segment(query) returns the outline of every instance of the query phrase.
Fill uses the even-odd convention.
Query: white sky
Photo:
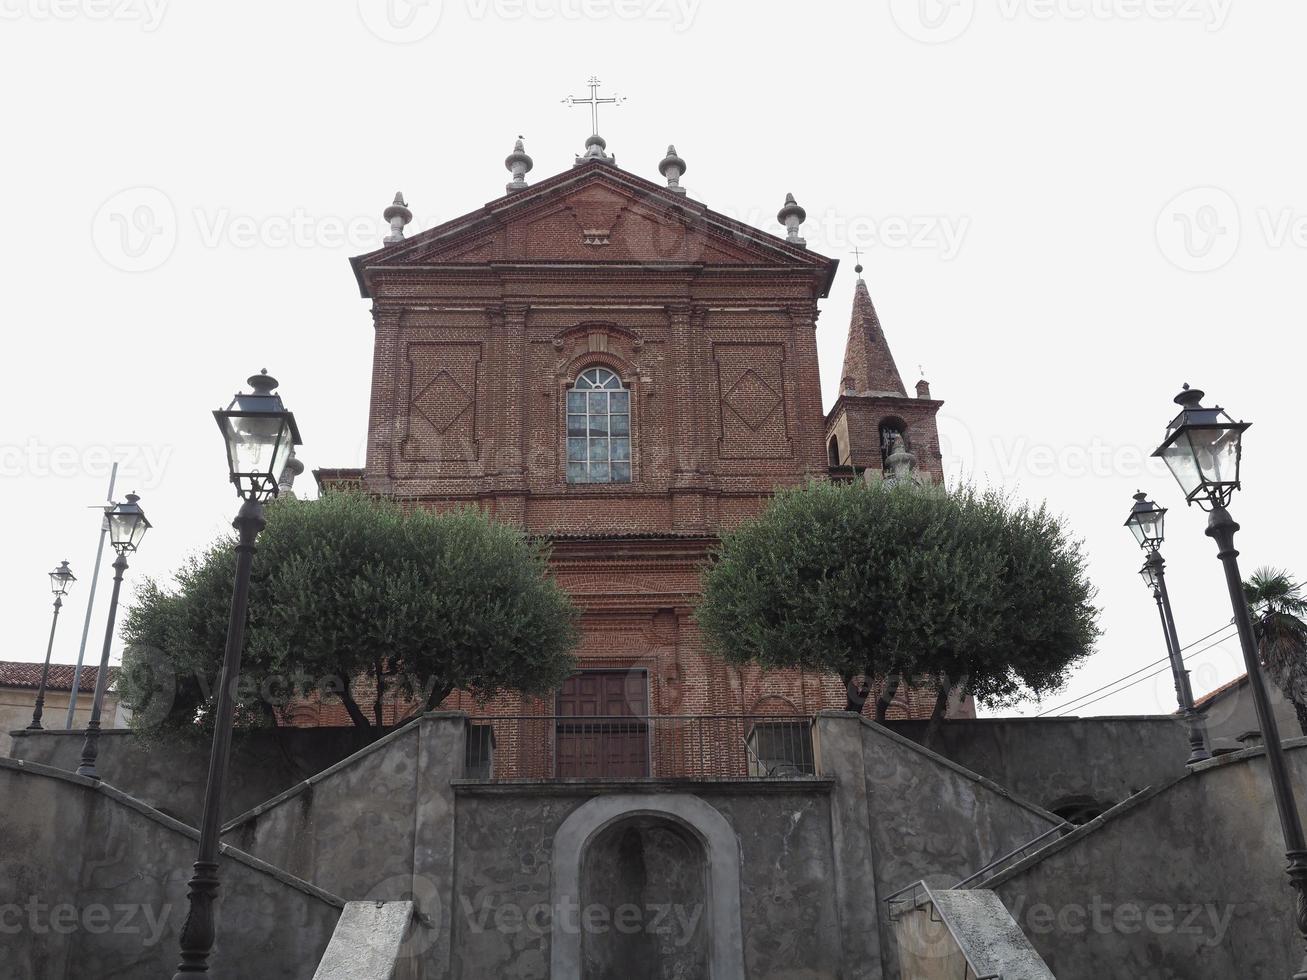
[[[6,377],[0,400],[0,477],[8,538],[0,574],[8,637],[0,658],[40,660],[48,627],[47,570],[66,557],[81,578],[62,622],[54,660],[75,661],[94,548],[110,456],[123,460],[122,492],[135,488],[155,525],[127,576],[164,575],[223,528],[236,509],[211,411],[259,367],[276,374],[303,430],[308,467],[362,464],[373,332],[346,258],[378,244],[381,209],[402,188],[417,216],[410,233],[463,213],[503,193],[503,159],[521,132],[540,179],[567,167],[588,133],[588,112],[559,104],[593,73],[630,100],[601,124],[621,166],[652,178],[669,141],[686,157],[691,196],[769,231],[787,190],[807,208],[809,246],[845,261],[818,329],[826,403],[835,395],[854,278],[849,248],[861,245],[872,294],[909,388],[921,363],[940,399],[954,466],[1049,502],[1087,539],[1108,633],[1059,703],[1164,656],[1155,610],[1136,574],[1141,557],[1121,525],[1137,485],[1173,508],[1167,552],[1182,642],[1229,622],[1223,579],[1199,511],[1185,512],[1170,477],[1141,461],[1161,437],[1179,384],[1190,380],[1248,421],[1245,491],[1236,501],[1246,571],[1270,561],[1307,575],[1294,398],[1304,354],[1301,278],[1307,250],[1300,46],[1307,6],[1203,0],[882,0],[866,4],[748,0],[446,0],[417,7],[391,2],[179,4],[159,0],[0,0],[0,76],[5,96],[0,259],[5,270]],[[1174,708],[1165,674],[1087,708],[1085,713],[1157,712]],[[1237,644],[1228,642],[1192,661],[1199,694],[1241,672]],[[96,660],[104,627],[106,567],[86,657]]]

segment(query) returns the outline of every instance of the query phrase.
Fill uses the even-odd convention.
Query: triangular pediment
[[[368,271],[415,267],[503,264],[602,263],[790,268],[833,274],[835,261],[786,242],[783,238],[744,224],[609,164],[588,162],[519,193],[493,201],[477,211],[415,235],[403,242],[352,259],[366,296]]]

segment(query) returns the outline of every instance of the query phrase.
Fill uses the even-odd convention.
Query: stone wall
[[[1191,774],[1150,792],[1082,828],[994,879],[988,886],[998,892],[1059,980],[1099,977],[1109,965],[1113,975],[1136,977],[1183,977],[1187,980],[1227,980],[1232,977],[1288,977],[1301,965],[1302,947],[1293,925],[1293,896],[1284,872],[1284,847],[1262,749],[1257,748],[1197,765]],[[1307,802],[1307,739],[1297,739],[1285,745],[1300,811]]]
[[[676,868],[662,866],[677,848],[632,843],[631,831],[682,835],[689,855],[698,824],[677,814],[698,807],[724,828],[736,874],[739,973],[741,977],[870,980],[898,978],[895,943],[884,899],[921,878],[947,887],[1058,824],[1054,816],[1001,786],[865,718],[831,711],[815,724],[820,777],[800,780],[479,782],[463,779],[466,716],[434,712],[264,801],[229,824],[223,840],[346,899],[413,900],[417,909],[416,949],[427,978],[510,976],[524,980],[550,977],[559,874],[555,851],[563,827],[581,810],[622,797],[624,810],[594,831],[594,841],[634,862],[608,890],[585,881],[584,860],[577,858],[580,897],[602,906],[624,895],[695,894],[693,861]],[[980,735],[945,743],[1034,788],[1077,787],[1066,775],[1083,769],[1057,752],[1092,751],[1099,736],[1084,723],[1012,724],[954,721],[944,731]],[[617,956],[629,980],[659,957],[632,954],[650,943],[608,943],[612,931],[581,939],[578,954],[606,962]],[[1134,740],[1116,753],[1127,758],[1136,743],[1165,747],[1170,725],[1144,718],[1136,727],[1116,726]],[[1166,766],[1145,756],[1127,763],[1117,785],[1157,776]],[[695,962],[714,952],[697,945],[698,926],[671,918],[662,924],[683,930],[691,947],[684,955]],[[177,763],[167,754],[148,760],[163,780],[161,765]],[[1045,733],[1062,738],[1061,747],[1046,744]],[[49,745],[56,736],[24,740]],[[702,892],[715,909],[714,888]]]
[[[553,907],[554,835],[574,811],[604,793],[635,790],[635,784],[543,784],[464,786],[458,788],[459,859],[455,878],[452,977],[468,980],[489,976],[541,980],[550,976],[551,930],[541,925],[556,919],[558,928],[584,928],[587,939],[601,942],[619,929],[611,909],[603,908],[585,925],[586,908]],[[678,798],[689,794],[722,815],[739,844],[739,920],[742,924],[745,977],[833,978],[842,976],[841,935],[836,899],[837,866],[831,839],[830,783],[821,779],[769,783],[731,782],[645,785],[639,788],[659,810],[676,811]],[[702,909],[673,907],[666,915],[646,905],[637,926],[670,943],[693,942]],[[650,965],[627,963],[622,976],[643,977]]]
[[[1251,744],[1240,740],[1255,732],[1254,741],[1260,741],[1262,727],[1257,715],[1246,673],[1242,679],[1238,679],[1199,700],[1213,745],[1218,750],[1239,750]],[[1298,737],[1303,734],[1294,706],[1263,671],[1265,687],[1282,738]]]
[[[1013,793],[1048,810],[1075,798],[1089,798],[1110,806],[1147,787],[1169,782],[1183,774],[1189,751],[1186,729],[1178,718],[1164,715],[1081,718],[1010,718],[954,719],[939,727],[933,749],[942,756],[1007,788]],[[885,726],[917,742],[923,741],[927,724],[914,721],[891,721]]]
[[[43,766],[0,759],[0,798],[7,805],[0,826],[0,920],[4,933],[0,980],[76,980],[87,977],[170,976],[177,964],[180,927],[187,913],[186,889],[197,844],[194,832],[106,785]],[[216,909],[218,932],[211,968],[214,976],[309,979],[331,935],[343,904],[336,897],[240,854],[227,852],[220,865],[221,887]]]
[[[211,745],[209,738],[164,742],[141,737],[131,730],[104,730],[99,741],[98,771],[106,783],[188,825],[197,826],[201,813]],[[307,730],[280,728],[272,730],[240,731],[234,736],[223,816],[228,819],[254,807],[367,745],[371,737],[367,732],[352,728]],[[84,738],[82,731],[49,730],[40,732],[13,731],[10,756],[70,771],[78,769]]]
[[[837,858],[845,897],[843,909],[847,977],[899,977],[894,930],[885,901],[893,893],[922,879],[947,888],[1059,824],[1056,817],[988,780],[867,719],[844,713],[826,713],[819,718],[822,772],[836,775],[841,845]],[[883,963],[883,973],[874,972],[864,965],[869,960]]]

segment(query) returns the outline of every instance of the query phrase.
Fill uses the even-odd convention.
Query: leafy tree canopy
[[[238,699],[238,715],[243,725],[271,724],[275,707],[308,690],[340,697],[358,727],[381,726],[383,693],[403,693],[432,708],[455,688],[485,697],[506,689],[540,694],[554,689],[576,666],[571,652],[579,638],[575,606],[548,574],[546,546],[471,509],[440,514],[358,494],[330,493],[315,501],[279,500],[270,505],[254,562]],[[120,686],[123,699],[148,725],[191,732],[211,714],[225,642],[235,564],[234,540],[229,537],[188,562],[175,575],[175,587],[147,580],[122,630],[128,644]],[[365,676],[376,686],[370,720],[354,694]]]
[[[904,677],[925,681],[945,693],[955,687],[993,705],[1058,690],[1073,666],[1089,654],[1099,633],[1094,588],[1087,582],[1082,545],[1046,507],[1017,504],[1000,492],[882,483],[872,485],[817,483],[780,493],[761,515],[724,537],[714,563],[706,570],[698,620],[711,648],[733,662],[755,662],[769,668],[802,667],[831,671],[846,679]]]

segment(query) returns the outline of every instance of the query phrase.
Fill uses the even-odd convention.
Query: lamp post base
[[[193,874],[188,885],[189,910],[180,935],[180,961],[173,980],[197,974],[207,974],[209,955],[216,938],[216,921],[214,913],[214,905],[220,885],[217,875],[218,866],[216,862],[198,861],[193,864]]]
[[[1300,936],[1307,937],[1307,850],[1289,851],[1286,856],[1289,862],[1286,871],[1295,892],[1296,902],[1295,919]],[[1305,955],[1303,962],[1293,977],[1293,980],[1307,980],[1307,955]]]
[[[1295,894],[1295,922],[1301,941],[1307,942],[1307,846],[1297,805],[1292,789],[1276,718],[1271,707],[1256,647],[1251,615],[1243,589],[1235,540],[1239,526],[1223,506],[1217,506],[1210,512],[1207,533],[1218,545],[1218,557],[1222,563],[1258,721],[1261,726],[1272,790],[1284,838],[1288,863],[1286,871]],[[1307,956],[1294,976],[1294,980],[1307,980]]]

